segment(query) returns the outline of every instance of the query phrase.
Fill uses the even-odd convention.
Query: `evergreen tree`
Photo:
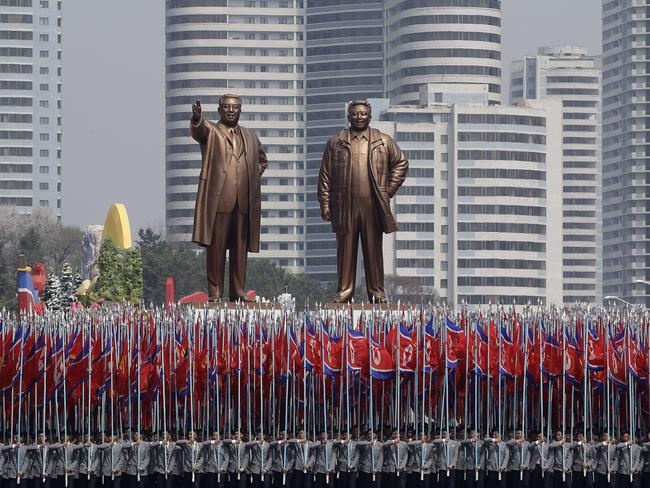
[[[42,298],[46,306],[50,310],[60,310],[62,307],[62,295],[61,284],[58,276],[53,273],[50,273],[47,278],[45,288],[44,287]]]
[[[132,302],[138,302],[142,300],[143,296],[143,265],[141,249],[139,247],[135,247],[128,250],[124,258],[123,265],[122,276],[124,280],[124,287],[126,290],[126,298]]]
[[[119,250],[110,237],[106,237],[102,242],[99,255],[96,262],[99,273],[98,278],[94,287],[94,292],[98,298],[103,298],[108,301],[118,301],[126,298],[126,291],[122,277],[123,260]]]
[[[72,268],[68,262],[64,262],[62,268],[60,281],[61,283],[61,306],[66,309],[76,300],[75,292],[78,287],[75,283],[75,278],[73,275]]]

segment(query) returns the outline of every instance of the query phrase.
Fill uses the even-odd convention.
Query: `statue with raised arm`
[[[323,220],[330,221],[337,240],[337,270],[338,278],[337,293],[333,303],[347,303],[354,297],[358,243],[360,238],[362,248],[368,299],[377,303],[386,303],[384,279],[382,241],[384,233],[394,233],[398,228],[390,207],[390,201],[404,181],[408,171],[408,163],[403,153],[391,137],[369,126],[371,118],[371,105],[366,101],[349,102],[348,111],[349,130],[344,129],[328,140],[323,156],[318,181],[318,197]]]
[[[229,254],[229,299],[247,301],[245,288],[247,252],[259,252],[261,209],[261,176],[267,165],[266,155],[255,133],[238,125],[241,112],[241,97],[228,94],[220,97],[218,111],[220,119],[217,123],[206,120],[202,114],[201,104],[198,98],[192,106],[191,135],[201,146],[202,163],[196,200],[192,241],[207,248],[208,295],[211,302],[220,302],[223,296],[226,249]]]

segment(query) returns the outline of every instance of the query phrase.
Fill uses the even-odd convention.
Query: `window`
[[[42,100],[39,102],[39,106],[42,108],[49,108],[49,101],[47,100]]]
[[[39,203],[40,207],[49,207],[49,201],[47,200],[40,200]]]
[[[39,169],[39,173],[42,174],[49,174],[49,167],[47,166],[40,166]]]
[[[42,157],[49,157],[49,151],[45,149],[41,149],[39,153],[39,156]]]
[[[42,191],[49,190],[49,184],[46,182],[42,182],[40,183],[39,184],[39,190],[44,190]]]
[[[46,83],[41,83],[39,88],[40,88],[41,91],[49,91],[49,85]]]
[[[40,17],[39,20],[39,24],[42,25],[49,25],[49,18],[45,17]]]
[[[40,7],[43,8],[49,8],[49,1],[45,0],[40,0]]]
[[[441,243],[440,246],[440,251],[443,253],[448,253],[448,243]]]
[[[46,75],[49,74],[49,68],[47,67],[40,67],[39,69],[39,73],[42,75]]]
[[[49,133],[41,133],[40,136],[40,140],[43,141],[49,141]]]
[[[42,42],[48,42],[49,40],[49,35],[47,34],[40,34],[39,36],[39,40]]]
[[[448,225],[441,225],[441,234],[443,235],[447,235],[448,233]]]

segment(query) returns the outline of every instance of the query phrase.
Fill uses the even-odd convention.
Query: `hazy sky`
[[[164,0],[65,0],[63,5],[63,219],[65,223],[83,226],[87,224],[102,224],[110,203],[123,202],[129,213],[134,239],[139,228],[150,225],[162,228],[164,221]],[[601,52],[601,0],[503,0],[503,33],[504,99],[507,103],[508,67],[511,61],[527,54],[534,54],[539,46],[553,44],[574,44],[586,46],[594,55]]]

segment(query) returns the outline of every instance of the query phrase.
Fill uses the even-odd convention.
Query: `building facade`
[[[501,99],[501,0],[386,0],[386,42],[385,53],[386,96],[395,104],[418,103],[420,86],[430,82],[453,83],[472,83],[489,86],[489,104],[499,104]]]
[[[0,116],[0,205],[14,206],[20,213],[31,213],[35,208],[49,209],[60,221],[61,217],[61,2],[53,0],[7,0],[0,3]]]
[[[650,83],[647,40],[650,35],[650,2],[646,0],[603,0],[603,178],[603,292],[605,296],[615,296],[632,303],[650,307],[650,286],[636,280],[650,281],[650,198],[648,194],[650,145],[650,105],[648,101],[648,87]]]
[[[194,205],[201,164],[200,147],[189,135],[189,122],[193,100],[201,99],[205,117],[218,121],[218,98],[225,93],[235,93],[242,97],[242,114],[240,123],[256,132],[268,154],[269,165],[262,179],[262,240],[260,257],[267,257],[291,272],[302,272],[304,268],[304,146],[304,9],[302,1],[292,0],[166,0],[166,223],[168,239],[189,240],[192,232]]]
[[[561,186],[561,103],[551,100],[527,102],[519,107],[490,106],[488,85],[430,84],[421,88],[421,103],[417,105],[389,105],[385,100],[376,126],[394,137],[409,159],[409,177],[392,201],[400,231],[386,239],[385,264],[386,275],[409,276],[420,286],[435,287],[442,298],[456,305],[463,303],[473,306],[499,303],[536,304],[540,302],[558,304],[562,302],[562,290],[555,285],[561,278],[561,244],[557,238],[562,229],[562,207],[553,194],[553,189]]]
[[[561,232],[562,246],[562,277],[563,303],[601,303],[602,291],[601,168],[601,75],[600,56],[589,56],[585,48],[574,46],[549,46],[540,48],[538,54],[513,63],[511,69],[510,101],[515,104],[534,99],[556,99],[562,103],[562,185],[555,193],[562,201],[563,227]]]

